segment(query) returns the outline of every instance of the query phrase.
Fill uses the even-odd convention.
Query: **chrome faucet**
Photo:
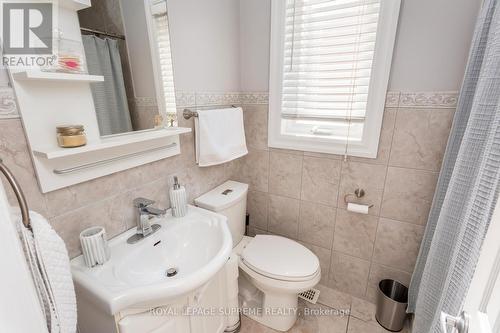
[[[141,240],[149,236],[160,229],[161,225],[155,224],[151,225],[150,219],[154,216],[162,216],[166,214],[166,210],[150,207],[156,202],[150,199],[142,198],[137,198],[133,200],[134,207],[136,210],[136,216],[137,230],[136,234],[130,237],[127,241],[127,243],[132,244],[136,243]]]

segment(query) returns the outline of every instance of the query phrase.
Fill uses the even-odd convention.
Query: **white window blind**
[[[366,109],[368,90],[374,53],[380,4],[380,0],[339,0],[335,1],[315,0],[287,0],[285,31],[285,44],[283,78],[282,117],[287,118],[320,119],[333,120],[353,118],[364,119]]]
[[[276,0],[282,4],[273,6],[272,43],[271,57],[279,57],[271,60],[271,67],[279,66],[282,68],[271,68],[270,126],[279,122],[279,126],[269,131],[279,129],[279,133],[270,133],[270,145],[275,147],[303,149],[307,139],[339,144],[337,146],[358,145],[359,151],[370,137],[375,138],[374,132],[380,133],[381,115],[374,116],[375,109],[382,113],[387,85],[399,9],[399,0]],[[297,148],[284,145],[282,138],[275,139],[280,135],[303,140]],[[312,145],[310,150],[340,153],[340,148],[319,148]],[[368,124],[370,119],[374,119],[374,126],[378,126],[378,131],[371,128],[372,124]],[[282,45],[276,47],[276,40]],[[364,155],[373,155],[372,151]]]
[[[156,41],[156,48],[158,53],[159,63],[159,69],[161,73],[161,87],[163,95],[163,102],[166,112],[176,114],[175,91],[173,73],[173,67],[171,55],[171,49],[166,1],[164,0],[153,1],[151,8],[151,10],[153,17],[154,33]]]

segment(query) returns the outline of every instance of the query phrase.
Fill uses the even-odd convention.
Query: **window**
[[[171,54],[168,16],[166,0],[151,0],[151,13],[153,18],[152,22],[153,26],[152,32],[153,38],[152,44],[157,55],[156,63],[158,70],[161,74],[157,84],[161,93],[161,97],[159,103],[163,108],[167,114],[171,114],[175,115],[177,111],[176,109],[175,92],[173,76],[173,68]]]
[[[377,153],[385,100],[399,12],[400,0],[273,0],[272,4],[269,139],[269,146],[273,147],[375,158]]]

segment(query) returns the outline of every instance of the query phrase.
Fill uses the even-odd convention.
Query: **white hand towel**
[[[199,111],[198,116],[195,120],[196,160],[200,167],[210,166],[225,163],[248,154],[245,137],[242,108],[229,108]]]
[[[16,218],[25,249],[26,258],[32,273],[34,281],[46,319],[48,328],[50,333],[75,333],[77,320],[76,301],[75,293],[72,278],[68,253],[63,241],[52,228],[43,216],[31,211],[30,214],[32,231],[25,228],[18,213]]]

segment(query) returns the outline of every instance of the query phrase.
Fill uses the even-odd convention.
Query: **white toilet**
[[[284,237],[269,235],[257,235],[255,238],[244,236],[248,185],[233,181],[228,181],[196,199],[195,204],[200,207],[225,215],[228,219],[228,225],[233,238],[233,255],[237,256],[240,270],[240,276],[238,280],[240,305],[244,314],[268,327],[281,331],[286,331],[294,325],[297,317],[297,308],[298,294],[315,286],[321,278],[321,272],[317,256],[305,247],[294,241]]]

